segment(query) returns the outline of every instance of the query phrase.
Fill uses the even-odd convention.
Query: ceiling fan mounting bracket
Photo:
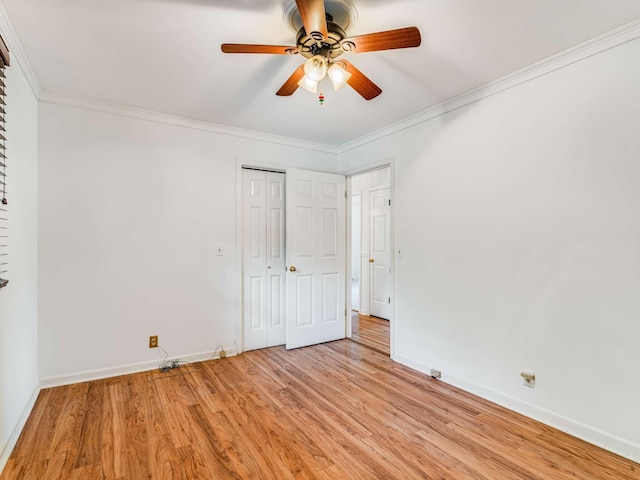
[[[355,24],[357,17],[357,11],[351,0],[325,0],[324,4],[327,21],[339,25],[345,31]],[[284,11],[284,21],[295,33],[299,32],[303,25],[295,0],[291,0]],[[322,40],[321,35],[318,40]]]

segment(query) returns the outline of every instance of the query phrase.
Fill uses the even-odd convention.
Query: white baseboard
[[[101,379],[152,370],[158,368],[161,362],[156,360],[124,365],[102,369],[91,370],[40,379],[40,388],[48,388]],[[216,352],[202,352],[200,353],[169,357],[166,361],[175,360],[180,360],[181,362],[192,363],[220,358],[218,354],[211,356]],[[227,357],[235,356],[236,352],[235,348],[225,348]]]
[[[485,387],[461,377],[442,371],[442,381],[533,419],[616,454],[627,458],[640,464],[640,445],[564,416],[519,399]],[[429,376],[431,367],[400,355],[392,358],[396,361]]]
[[[29,417],[37,399],[40,391],[40,387],[36,387],[33,392],[21,416],[13,428],[9,437],[0,447],[0,473],[2,472],[8,460]]]

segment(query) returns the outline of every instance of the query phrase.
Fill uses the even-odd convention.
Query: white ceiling
[[[423,42],[420,48],[350,55],[349,60],[383,89],[383,94],[368,103],[348,87],[336,92],[325,88],[326,103],[321,108],[315,96],[300,89],[291,97],[278,97],[274,94],[304,58],[297,56],[259,55],[227,55],[220,52],[222,42],[295,45],[295,35],[282,16],[288,0],[1,0],[43,89],[47,90],[160,112],[199,120],[337,146],[398,121],[486,83],[640,18],[640,0],[354,0],[357,10],[357,21],[346,33],[356,35],[415,25],[421,30]]]

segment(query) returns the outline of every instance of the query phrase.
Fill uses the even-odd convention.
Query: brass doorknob
[[[374,259],[372,258],[370,258],[369,261],[369,263],[374,263]]]
[[[296,267],[292,265],[292,266],[289,267],[289,271],[291,272],[295,272],[297,271]]]

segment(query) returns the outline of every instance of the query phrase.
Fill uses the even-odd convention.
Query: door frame
[[[347,221],[347,225],[351,226],[352,218],[352,207],[351,196],[353,192],[352,183],[352,177],[388,167],[390,168],[390,190],[391,205],[390,238],[391,254],[390,263],[392,270],[391,293],[392,299],[390,325],[390,358],[395,360],[395,326],[397,319],[397,312],[396,307],[397,301],[395,293],[396,273],[395,221],[396,204],[395,197],[395,157],[391,156],[376,161],[370,162],[365,165],[342,171],[338,173],[347,176]],[[350,279],[352,274],[351,261],[352,263],[352,235],[351,228],[347,228],[346,267],[346,278]],[[351,319],[352,305],[350,291],[350,282],[347,282],[346,302],[348,315],[346,320],[347,338],[352,338],[352,323]]]

